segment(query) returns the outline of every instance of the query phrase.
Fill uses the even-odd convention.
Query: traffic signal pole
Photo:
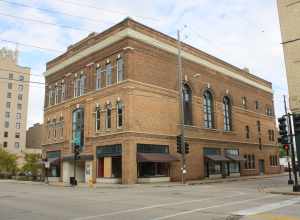
[[[183,99],[183,95],[182,69],[181,49],[180,32],[180,30],[178,30],[177,32],[177,36],[178,56],[178,61],[177,72],[178,82],[179,102],[179,107],[180,123],[181,143],[181,178],[182,184],[185,184],[186,164],[185,145],[185,137],[184,132],[185,134],[184,127],[184,116]]]

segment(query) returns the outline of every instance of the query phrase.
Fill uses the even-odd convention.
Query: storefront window
[[[221,174],[221,163],[219,162],[215,162],[209,161],[208,164],[209,173],[210,175]]]
[[[168,176],[169,169],[168,168],[168,164],[166,163],[144,162],[146,163],[139,163],[139,177],[159,177]]]

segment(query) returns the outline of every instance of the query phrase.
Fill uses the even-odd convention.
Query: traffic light
[[[76,160],[80,159],[80,155],[79,157],[80,153],[80,146],[78,145],[74,145],[74,154],[75,160]]]
[[[181,134],[180,136],[179,134],[176,138],[177,144],[177,153],[181,154],[182,152],[181,144],[182,138]]]
[[[189,145],[186,141],[185,143],[185,154],[188,154],[189,152]]]
[[[279,135],[282,137],[278,138],[278,142],[280,142],[282,144],[289,144],[289,138],[288,134],[287,125],[286,117],[284,116],[280,117],[282,118],[278,118],[279,126]]]
[[[300,134],[300,114],[293,114],[293,116],[294,130],[296,135],[299,134]]]

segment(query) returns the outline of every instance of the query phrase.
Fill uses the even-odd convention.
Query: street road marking
[[[175,213],[175,214],[168,215],[152,219],[150,220],[160,220],[167,219],[183,215],[190,214],[197,212],[198,212],[209,209],[232,205],[245,203],[255,201],[264,199],[273,197],[276,195],[268,195],[270,196],[266,196],[259,198],[245,200],[233,202],[225,203],[217,205],[215,205],[207,207],[200,208],[187,211]]]
[[[280,202],[268,204],[261,206],[248,209],[238,211],[233,213],[235,215],[247,216],[251,215],[255,215],[261,213],[270,211],[284,207],[292,205],[297,203],[300,202],[300,198],[295,198],[293,199],[287,200]]]
[[[289,216],[283,215],[285,216],[281,215],[265,214],[258,214],[260,215],[255,215],[250,217],[250,219],[256,220],[254,219],[267,220],[300,220],[300,218],[298,217]]]
[[[185,204],[196,202],[200,202],[207,201],[214,199],[218,199],[218,197],[213,197],[209,198],[196,200],[191,200],[179,202],[167,203],[149,206],[147,206],[139,208],[130,209],[117,211],[115,212],[106,213],[92,216],[88,216],[71,219],[74,220],[88,220],[101,217],[110,216],[127,213],[134,212],[151,209],[164,207],[169,206]],[[225,199],[237,197],[245,194],[246,193],[238,192],[237,195],[233,195],[225,197],[222,197],[222,199]],[[273,196],[275,196],[274,194]]]

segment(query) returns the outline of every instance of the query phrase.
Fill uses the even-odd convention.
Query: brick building
[[[66,52],[48,63],[45,75],[47,85],[45,103],[43,145],[51,165],[49,175],[61,181],[68,182],[73,173],[73,161],[72,144],[75,140],[83,148],[77,167],[77,180],[86,181],[91,179],[95,182],[121,182],[127,184],[142,182],[170,180],[175,181],[180,179],[180,155],[176,151],[176,137],[179,133],[178,97],[176,68],[177,64],[177,55],[176,40],[128,18],[120,23],[99,34],[93,33],[86,38],[68,48]],[[275,134],[275,120],[273,110],[272,84],[184,43],[182,52],[184,81],[185,133],[190,146],[190,152],[187,156],[187,179],[211,178],[231,175],[256,175],[260,173],[279,173],[278,150]]]

